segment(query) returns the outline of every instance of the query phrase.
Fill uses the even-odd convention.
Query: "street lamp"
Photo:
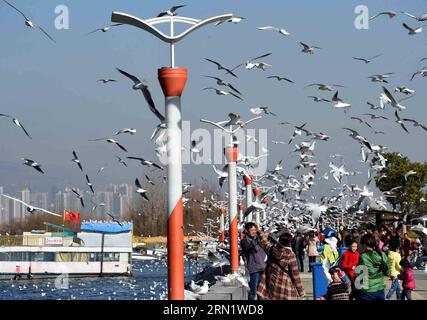
[[[230,19],[234,15],[230,14],[218,16],[203,20],[177,16],[165,16],[144,20],[128,14],[117,12],[112,12],[111,22],[131,25],[140,28],[152,34],[161,40],[170,44],[170,68],[165,67],[158,69],[158,78],[165,96],[166,124],[168,140],[168,166],[167,170],[168,182],[167,190],[168,194],[167,211],[168,215],[167,232],[168,260],[168,300],[184,300],[184,258],[183,235],[183,213],[182,188],[181,133],[181,102],[180,98],[184,89],[187,78],[187,68],[175,67],[175,44],[192,32],[206,25]],[[174,35],[174,23],[183,23],[192,26],[178,35]],[[170,35],[166,35],[154,26],[164,23],[170,23]]]
[[[229,196],[229,233],[230,241],[231,263],[231,271],[234,273],[238,271],[239,267],[238,244],[238,230],[237,207],[237,166],[238,150],[237,143],[233,141],[234,134],[250,122],[263,118],[259,116],[245,122],[241,122],[239,117],[239,123],[233,131],[233,121],[234,120],[216,123],[208,120],[202,119],[199,121],[210,124],[220,129],[229,134],[230,138],[230,144],[225,149],[225,154],[228,165],[228,174]],[[229,129],[228,129],[223,126],[229,126]]]

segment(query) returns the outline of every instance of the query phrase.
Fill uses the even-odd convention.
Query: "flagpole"
[[[65,224],[65,211],[66,211],[64,208],[63,217],[63,225],[62,225],[64,228]]]

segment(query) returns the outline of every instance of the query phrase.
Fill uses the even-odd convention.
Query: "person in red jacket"
[[[355,273],[355,269],[359,261],[359,257],[358,246],[357,241],[353,240],[348,250],[344,252],[341,263],[341,268],[349,277],[352,283],[354,282]]]
[[[411,263],[410,263],[406,258],[401,260],[400,265],[401,265],[403,270],[401,274],[397,277],[402,281],[402,286],[403,290],[401,294],[401,300],[405,300],[405,296],[408,300],[412,300],[411,295],[412,292],[415,288],[415,280]]]

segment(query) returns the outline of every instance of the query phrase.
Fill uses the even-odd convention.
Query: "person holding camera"
[[[356,300],[385,300],[385,287],[384,276],[390,276],[390,272],[388,266],[388,259],[384,252],[379,250],[377,241],[373,234],[366,234],[361,239],[361,243],[363,248],[363,252],[360,256],[358,265],[356,268],[355,287],[356,291],[355,296]]]
[[[291,248],[292,236],[288,231],[281,232],[281,235],[277,237],[273,236],[271,238],[273,243],[269,241],[268,234],[261,231],[257,232],[261,238],[261,245],[268,254],[267,266],[259,284],[257,294],[265,299],[272,300],[296,300],[305,299],[306,295],[302,284],[295,255]]]
[[[258,235],[258,228],[256,224],[252,222],[245,223],[244,237],[241,242],[242,255],[244,256],[246,263],[246,267],[250,276],[249,286],[250,290],[248,296],[248,300],[255,300],[257,296],[256,295],[257,288],[260,282],[261,276],[264,271],[266,267],[267,256],[260,244],[260,239]]]

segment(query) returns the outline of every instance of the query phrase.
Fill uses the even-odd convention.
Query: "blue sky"
[[[371,22],[369,30],[357,30],[354,26],[354,8],[361,4],[368,6],[371,15],[384,10],[406,11],[419,15],[427,12],[426,1],[185,1],[186,7],[178,11],[184,16],[203,18],[231,12],[247,19],[238,24],[225,23],[219,26],[209,26],[194,33],[176,46],[176,64],[188,68],[189,77],[182,101],[184,120],[190,120],[193,128],[200,127],[200,118],[223,120],[231,110],[246,119],[250,117],[249,108],[264,105],[279,115],[279,119],[267,116],[253,127],[268,129],[269,140],[288,140],[293,131],[292,127],[276,125],[280,120],[299,124],[306,122],[310,130],[324,132],[331,136],[330,142],[317,142],[315,159],[319,164],[319,173],[328,170],[329,154],[344,153],[347,166],[350,170],[366,171],[366,166],[359,163],[359,145],[340,128],[349,126],[359,131],[375,144],[385,145],[408,156],[415,161],[426,161],[426,132],[408,125],[411,134],[404,133],[394,121],[368,120],[378,130],[386,131],[386,135],[375,135],[366,127],[348,118],[371,112],[365,101],[377,102],[381,89],[379,84],[370,82],[367,77],[372,74],[392,72],[389,89],[404,85],[416,90],[416,96],[403,104],[408,107],[400,115],[427,123],[425,79],[419,78],[409,82],[412,73],[424,66],[417,61],[427,56],[426,31],[413,37],[407,35],[401,24],[422,25],[411,18],[400,15],[392,19],[382,16]],[[122,128],[133,127],[138,130],[136,136],[119,136],[118,140],[128,148],[130,155],[139,155],[155,160],[154,145],[148,140],[157,121],[149,111],[141,93],[131,90],[131,83],[114,70],[119,67],[147,80],[151,84],[153,97],[163,114],[163,96],[157,80],[157,68],[169,65],[169,47],[151,35],[134,27],[122,26],[105,33],[85,34],[110,22],[111,11],[121,11],[144,18],[150,18],[178,3],[167,1],[94,0],[90,1],[73,0],[11,1],[48,31],[58,42],[52,44],[40,31],[27,29],[20,15],[0,1],[0,39],[2,44],[0,52],[0,113],[15,115],[33,136],[33,140],[28,139],[6,119],[0,119],[0,167],[20,163],[20,157],[38,160],[46,171],[45,177],[27,168],[28,175],[17,183],[32,184],[43,180],[83,187],[85,182],[72,162],[72,150],[76,150],[90,176],[94,176],[101,165],[111,163],[103,174],[93,179],[95,184],[132,182],[142,171],[138,163],[130,163],[128,170],[116,161],[114,155],[126,156],[111,144],[86,140],[107,136]],[[303,87],[314,82],[344,84],[339,96],[353,104],[347,115],[326,103],[314,103],[306,96],[317,95],[330,99],[332,94]],[[239,79],[226,77],[203,58],[220,61],[227,66],[234,66],[245,60],[269,52],[274,53],[263,61],[273,65],[268,71],[239,69]],[[243,102],[228,96],[222,97],[199,89],[215,84],[200,76],[204,74],[219,76],[232,82],[243,94]],[[290,146],[269,144],[271,166],[283,158],[285,174],[293,173],[298,159],[290,156],[294,143]],[[70,16],[70,30],[54,30],[55,6],[68,5]],[[202,174],[216,180],[211,166],[184,165],[184,180],[191,180]],[[277,33],[260,31],[256,27],[271,25],[287,29],[292,36],[284,37]],[[299,40],[323,48],[313,55],[302,54]],[[295,81],[295,86],[265,78],[274,74],[286,76]],[[368,65],[352,60],[352,56],[370,57],[377,54],[383,55]],[[117,79],[117,83],[102,85],[95,81],[106,77]],[[394,119],[393,110],[389,105],[385,111],[375,113]],[[354,177],[354,183],[363,183],[367,178]],[[325,188],[319,186],[318,193],[324,193]]]

